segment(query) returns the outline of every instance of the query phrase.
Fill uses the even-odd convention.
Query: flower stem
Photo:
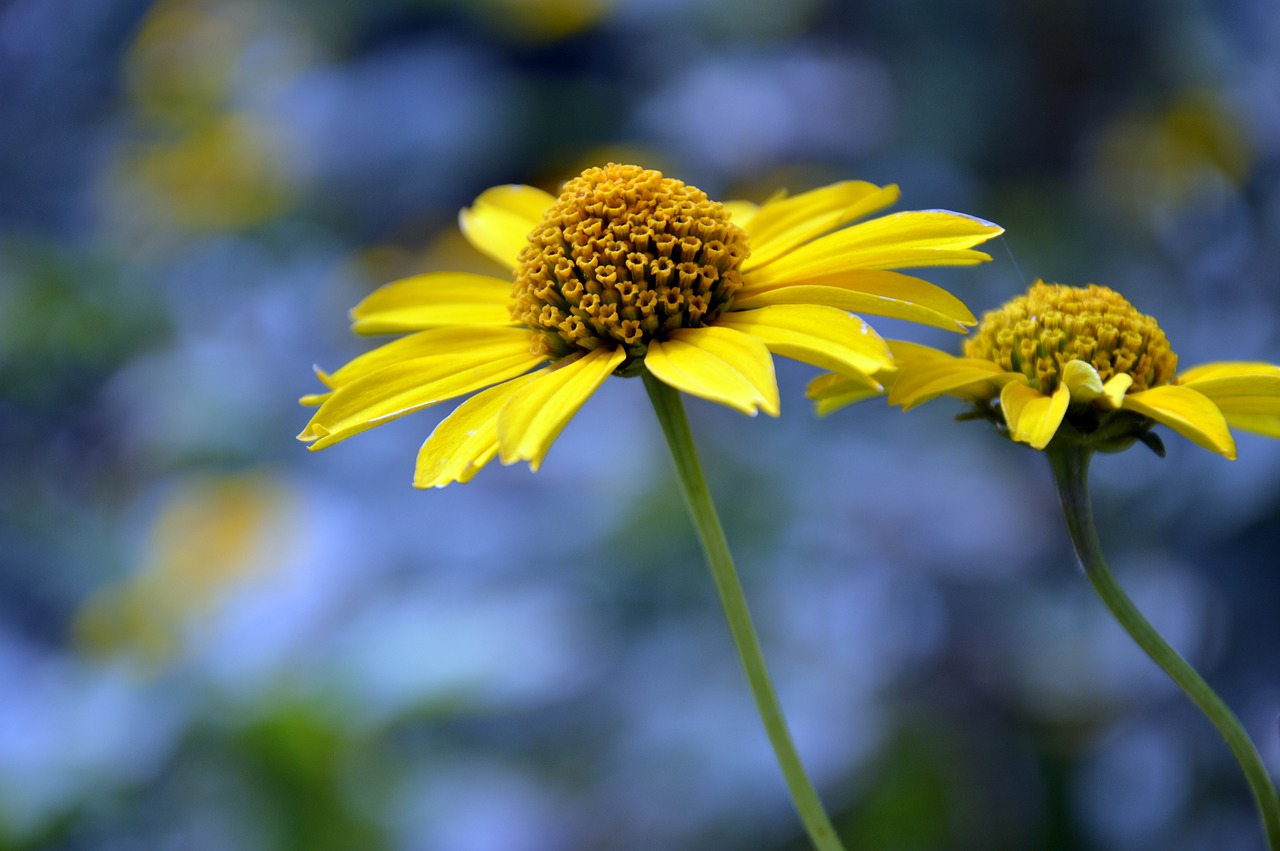
[[[1243,771],[1256,801],[1271,851],[1280,851],[1280,800],[1258,752],[1238,719],[1193,667],[1174,650],[1145,618],[1115,580],[1102,554],[1092,514],[1088,490],[1087,475],[1092,450],[1078,446],[1052,447],[1048,451],[1070,535],[1080,561],[1089,580],[1112,614],[1134,640],[1177,684],[1213,724],[1230,748]]]
[[[843,847],[799,759],[767,670],[738,576],[697,455],[679,392],[645,372],[643,379],[672,454],[683,493],[711,570],[730,629],[760,714],[797,811],[814,846],[821,851],[843,851]]]

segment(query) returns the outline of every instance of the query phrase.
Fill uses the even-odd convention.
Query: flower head
[[[880,376],[889,386],[889,402],[909,408],[946,393],[973,402],[979,415],[989,416],[1015,440],[1043,450],[1053,439],[1076,441],[1102,451],[1120,450],[1140,440],[1162,453],[1162,446],[1149,430],[1159,422],[1200,445],[1234,460],[1236,451],[1229,425],[1280,438],[1280,366],[1250,362],[1215,362],[1177,374],[1178,359],[1155,319],[1143,314],[1119,294],[1103,286],[1072,287],[1037,281],[1027,293],[984,315],[981,325],[964,343],[964,358],[910,343],[891,343],[898,369]],[[875,394],[836,375],[826,375],[809,386],[822,414]]]
[[[972,247],[1003,232],[990,222],[942,210],[906,212],[846,225],[896,201],[898,188],[850,181],[756,206],[742,202],[718,203],[690,185],[637,166],[613,164],[588,170],[567,182],[558,198],[526,185],[490,188],[460,214],[460,228],[473,245],[512,270],[513,281],[462,273],[425,274],[387,284],[353,309],[354,331],[373,334],[410,332],[329,373],[317,372],[329,390],[301,400],[320,407],[299,437],[317,450],[404,414],[480,390],[437,426],[420,451],[414,485],[424,488],[468,480],[496,455],[506,464],[525,459],[536,470],[565,424],[608,376],[648,373],[676,389],[750,413],[778,414],[779,404],[771,354],[784,355],[847,375],[876,393],[883,387],[871,376],[893,364],[889,347],[852,310],[961,330],[977,321],[960,300],[932,284],[890,269],[932,265],[972,265],[991,258]]]

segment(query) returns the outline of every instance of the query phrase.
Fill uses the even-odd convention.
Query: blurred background
[[[427,269],[497,270],[458,238],[455,213],[487,186],[516,181],[551,189],[587,165],[620,159],[662,169],[722,198],[757,199],[852,177],[902,185],[901,209],[949,207],[1007,226],[984,267],[924,272],[982,313],[1036,279],[1113,285],[1161,322],[1185,366],[1216,359],[1280,360],[1280,8],[1270,0],[1156,2],[717,0],[10,0],[0,7],[0,849],[409,849],[459,851],[806,848],[744,681],[640,382],[610,380],[568,427],[538,474],[494,464],[467,485],[423,493],[410,488],[415,450],[451,405],[414,415],[315,455],[293,440],[309,416],[295,399],[319,388],[310,367],[334,368],[374,344],[348,334],[346,311],[380,283]],[[1111,623],[1072,559],[1044,458],[1001,440],[945,400],[907,414],[873,403],[816,420],[802,393],[814,370],[780,360],[784,417],[753,419],[692,399],[689,412],[797,744],[852,851],[948,849],[1262,849],[1261,833],[1242,775],[1212,728]],[[1280,769],[1279,444],[1241,434],[1234,464],[1168,434],[1166,461],[1140,448],[1094,464],[1101,537],[1121,582],[1241,716],[1274,772]],[[958,347],[958,338],[879,321],[883,334]]]

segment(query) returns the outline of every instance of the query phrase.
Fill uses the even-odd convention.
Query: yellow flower
[[[1212,362],[1177,374],[1177,358],[1154,318],[1140,313],[1118,293],[1101,286],[1074,287],[1036,282],[1027,293],[986,314],[978,330],[965,343],[963,358],[912,343],[891,343],[898,370],[879,374],[889,387],[889,402],[909,408],[944,394],[974,402],[978,411],[1002,424],[1011,438],[1042,450],[1056,437],[1080,441],[1101,450],[1118,450],[1141,440],[1161,452],[1160,443],[1147,432],[1156,423],[1164,424],[1201,446],[1234,460],[1236,450],[1229,426],[1280,438],[1280,366],[1255,362]],[[809,394],[822,414],[877,394],[839,375],[823,375],[810,384]],[[999,399],[999,418],[992,406]]]
[[[352,311],[356,333],[412,333],[356,358],[332,374],[318,373],[329,391],[301,400],[320,407],[299,438],[317,450],[410,412],[481,389],[439,424],[420,450],[414,484],[424,488],[468,480],[496,455],[506,464],[526,459],[535,471],[565,424],[608,376],[648,373],[671,387],[754,415],[759,409],[777,416],[779,403],[771,352],[848,374],[877,391],[883,389],[870,375],[891,365],[889,347],[851,309],[958,330],[977,321],[958,299],[930,283],[889,269],[933,265],[971,265],[991,258],[971,247],[1003,232],[999,226],[971,217],[939,210],[898,213],[839,228],[896,201],[898,187],[847,181],[761,205],[716,202],[694,187],[637,166],[609,164],[568,180],[559,198],[527,185],[490,188],[460,214],[460,228],[473,245],[512,270],[514,281],[463,273],[425,274],[394,282],[375,291]]]

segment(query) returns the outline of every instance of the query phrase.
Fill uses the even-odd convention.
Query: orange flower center
[[[678,328],[698,327],[711,323],[729,307],[742,282],[738,269],[750,252],[745,231],[730,222],[730,212],[696,188],[635,165],[611,165],[589,169],[567,183],[517,259],[511,318],[540,332],[536,345],[558,357],[608,344],[625,346],[629,355],[620,369],[643,357],[650,341]]]

